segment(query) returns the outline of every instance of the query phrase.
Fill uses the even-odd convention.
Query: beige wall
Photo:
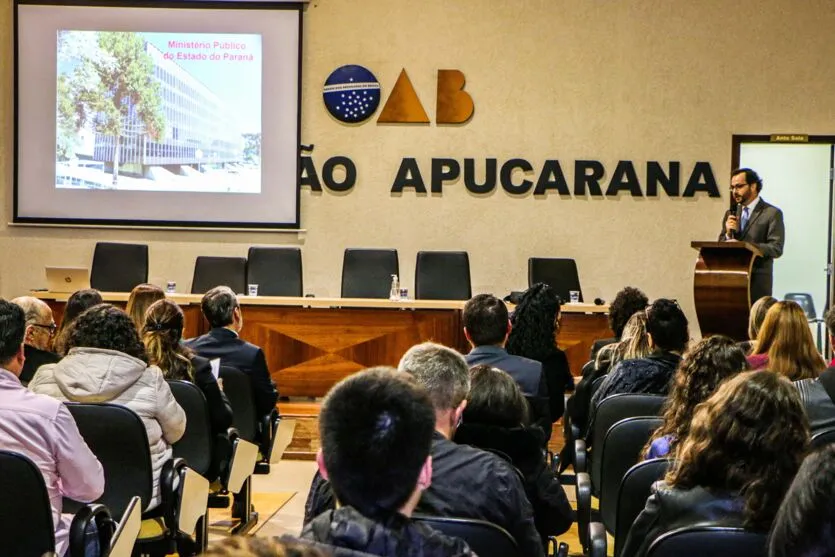
[[[684,179],[695,161],[710,160],[724,194],[730,162],[732,133],[835,133],[835,77],[831,33],[835,26],[835,7],[830,0],[761,0],[678,2],[647,0],[573,2],[566,0],[314,0],[305,15],[302,140],[317,145],[313,155],[318,168],[330,155],[349,155],[360,173],[355,189],[347,195],[301,193],[303,234],[164,232],[8,228],[12,207],[12,0],[0,0],[0,186],[6,194],[0,213],[0,295],[9,297],[44,284],[43,265],[88,265],[96,240],[139,241],[151,244],[151,280],[176,280],[182,290],[188,287],[196,254],[244,254],[249,245],[267,243],[301,245],[304,251],[305,290],[320,296],[338,295],[342,250],[348,246],[389,246],[399,248],[403,281],[412,288],[415,252],[420,249],[469,249],[474,290],[503,294],[526,285],[526,260],[531,255],[575,257],[587,297],[611,298],[627,282],[644,288],[650,296],[677,297],[692,317],[692,239],[712,239],[728,198],[659,199],[604,199],[511,197],[500,189],[487,197],[468,195],[461,182],[446,187],[443,196],[391,195],[389,190],[402,156],[417,156],[427,180],[431,156],[529,159],[538,171],[545,159],[559,158],[570,176],[574,159],[591,158],[603,161],[610,173],[620,159],[634,160],[642,181],[646,160],[682,160]],[[457,68],[464,72],[477,109],[471,122],[462,126],[345,126],[329,117],[320,98],[323,81],[335,67],[354,62],[370,68],[382,82],[384,98],[405,66],[429,114],[434,119],[436,69]]]

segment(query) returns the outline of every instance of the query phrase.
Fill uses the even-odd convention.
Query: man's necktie
[[[748,207],[744,207],[741,218],[740,231],[741,232],[742,232],[746,229],[747,223],[749,219],[749,209]]]

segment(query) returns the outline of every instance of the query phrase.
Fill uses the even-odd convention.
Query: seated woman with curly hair
[[[231,405],[214,375],[208,359],[198,356],[181,342],[184,325],[184,313],[177,304],[167,299],[162,299],[150,305],[145,316],[142,332],[142,340],[148,353],[149,363],[159,367],[166,379],[188,381],[196,384],[205,396],[211,422],[211,428],[215,441],[212,453],[212,465],[206,475],[211,481],[217,477],[224,462],[229,458],[231,448],[228,443],[227,430],[232,425],[233,413]]]
[[[701,340],[686,353],[674,376],[670,394],[665,405],[663,414],[664,424],[654,433],[645,450],[648,459],[666,456],[674,451],[678,444],[678,440],[685,439],[690,431],[691,419],[694,414],[696,406],[709,398],[722,382],[749,368],[742,348],[730,338],[718,335]]]
[[[461,425],[457,428],[454,439],[456,443],[469,445],[499,453],[521,471],[527,496],[533,507],[536,528],[546,545],[548,536],[561,534],[568,530],[575,518],[564,491],[558,480],[546,465],[543,453],[544,434],[540,428],[530,426],[526,399],[518,385],[508,373],[487,365],[478,365],[470,369],[471,386]]]
[[[511,318],[512,328],[505,347],[508,353],[538,361],[542,364],[542,371],[547,383],[550,402],[549,406],[552,424],[563,416],[565,405],[564,392],[574,390],[574,382],[565,353],[557,347],[556,336],[559,330],[560,312],[560,300],[552,288],[544,283],[537,283],[529,288],[523,295]]]
[[[742,527],[756,531],[767,532],[809,446],[809,425],[796,390],[786,378],[771,372],[744,372],[723,383],[707,401],[697,406],[689,434],[680,444],[676,460],[663,482],[655,484],[644,509],[633,524],[626,538],[622,556],[644,557],[649,547],[662,533],[694,524]]]
[[[185,412],[175,400],[160,369],[156,366],[147,364],[145,348],[140,340],[134,323],[124,311],[108,304],[99,304],[85,311],[75,320],[67,345],[69,352],[59,363],[41,366],[28,387],[31,391],[69,402],[107,402],[126,406],[138,414],[146,428],[151,452],[153,471],[153,497],[144,510],[157,506],[160,501],[160,477],[163,464],[172,457],[171,445],[180,439],[185,432],[186,420]]]

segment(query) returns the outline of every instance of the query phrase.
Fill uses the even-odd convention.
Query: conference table
[[[381,365],[395,366],[408,348],[423,341],[434,341],[466,353],[469,349],[463,333],[461,312],[466,301],[427,300],[401,300],[262,296],[238,296],[243,318],[242,338],[263,348],[269,370],[283,397],[322,397],[339,380],[364,368]],[[558,344],[566,353],[573,374],[578,375],[587,360],[593,340],[614,336],[608,325],[608,306],[579,303],[563,305]],[[200,310],[201,294],[166,294],[181,307],[185,315],[184,339],[199,336],[210,329]],[[34,291],[33,295],[47,302],[53,310],[55,321],[60,322],[69,293]],[[105,302],[124,307],[130,293],[101,293]]]

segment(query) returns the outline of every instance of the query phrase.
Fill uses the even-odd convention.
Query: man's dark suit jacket
[[[480,346],[472,349],[465,357],[468,366],[485,365],[498,368],[508,373],[517,383],[528,400],[532,411],[531,422],[541,426],[549,439],[552,421],[549,406],[549,396],[548,385],[540,362],[519,356],[511,355],[503,348],[496,346]]]
[[[210,359],[220,358],[222,365],[236,368],[250,377],[258,416],[265,416],[273,410],[277,401],[278,393],[269,373],[264,354],[261,348],[239,338],[235,332],[226,328],[214,328],[204,335],[187,341],[186,345],[196,352],[200,356]]]
[[[761,297],[772,295],[773,273],[773,261],[782,255],[785,239],[785,229],[782,210],[760,199],[749,218],[745,228],[737,234],[735,239],[753,244],[762,251],[763,257],[756,258],[753,265],[750,292],[752,304]],[[725,222],[731,211],[727,210],[722,221],[722,231],[719,237],[720,242],[725,240]]]
[[[20,380],[22,384],[27,385],[31,380],[38,368],[46,364],[56,363],[61,360],[60,356],[54,353],[38,349],[25,343],[24,348],[24,355],[25,359],[23,368],[20,375]]]

